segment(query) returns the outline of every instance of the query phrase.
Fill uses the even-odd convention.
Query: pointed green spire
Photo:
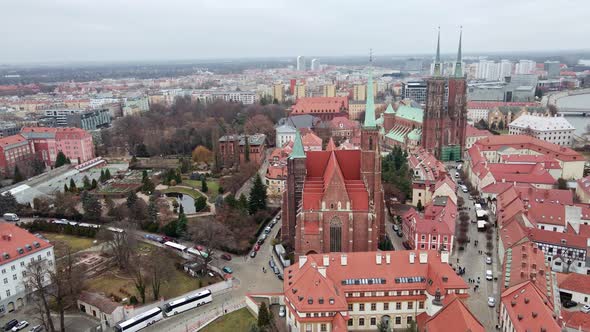
[[[395,114],[395,112],[392,106],[392,104],[389,104],[384,113],[387,114]]]
[[[437,45],[435,61],[434,68],[434,76],[437,77],[441,76],[441,72],[440,53],[440,26],[438,29],[438,34]]]
[[[299,130],[296,130],[296,135],[293,147],[293,149],[290,155],[289,154],[289,159],[307,158],[306,157],[303,145],[301,136]]]
[[[374,97],[373,90],[372,67],[369,69],[369,73],[367,85],[367,91],[366,102],[365,117],[363,127],[376,127]]]
[[[458,78],[459,78],[463,77],[462,64],[462,28],[461,26],[460,34],[458,50],[457,58],[456,62],[454,76]]]

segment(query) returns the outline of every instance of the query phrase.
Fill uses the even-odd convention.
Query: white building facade
[[[509,135],[526,135],[561,146],[571,146],[575,130],[574,126],[561,116],[550,117],[533,115],[522,115],[509,124]]]

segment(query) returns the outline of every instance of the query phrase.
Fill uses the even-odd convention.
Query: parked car
[[[590,305],[584,305],[580,310],[585,313],[589,313],[590,311]]]
[[[403,234],[401,230],[399,230],[395,233],[399,236],[397,237],[403,237]]]
[[[271,258],[269,261],[269,265],[272,270],[275,266],[274,260]]]
[[[455,178],[459,178],[459,176],[460,176],[458,172],[455,173]]]
[[[278,274],[277,277],[279,280],[284,280],[283,275],[282,274]]]
[[[259,238],[261,239],[258,239],[257,243],[258,245],[262,245],[265,241],[263,238]]]
[[[277,219],[273,219],[273,220],[270,224],[270,226],[271,228],[275,226],[277,223],[278,222]]]
[[[562,306],[566,308],[570,308],[575,307],[578,303],[574,301],[570,300],[567,300],[562,303]]]
[[[411,250],[412,248],[408,241],[404,241],[402,244],[405,249],[407,250]]]
[[[250,254],[251,259],[252,258],[256,257],[257,252],[256,251],[252,251]]]
[[[224,266],[222,269],[223,272],[226,273],[230,274],[233,273],[233,269],[232,271],[231,267],[227,266]]]
[[[255,250],[253,251],[259,251],[260,247],[260,245],[258,244],[256,244],[253,249]]]
[[[279,317],[284,317],[286,313],[285,306],[283,305],[282,304],[279,308]]]
[[[496,302],[495,298],[493,297],[488,297],[488,306],[490,307],[494,307]]]
[[[231,261],[232,260],[232,256],[228,254],[222,254],[220,257],[225,260],[227,261]]]
[[[19,323],[18,320],[14,319],[11,320],[5,324],[4,329],[4,331],[11,331],[13,327],[14,327]]]
[[[493,280],[493,275],[492,270],[486,270],[485,276],[486,280]]]
[[[399,226],[396,224],[393,225],[393,230],[396,232],[400,231],[399,230]]]
[[[267,226],[266,228],[265,226],[264,233],[266,234],[270,233],[271,229],[271,227]]]
[[[26,321],[22,321],[17,324],[17,325],[12,328],[12,331],[16,332],[21,330],[28,326],[30,324]]]
[[[273,271],[275,275],[280,275],[280,270],[276,265],[273,267]]]
[[[486,256],[485,260],[486,264],[490,265],[491,263],[492,265],[492,258],[490,256]]]
[[[41,325],[37,325],[37,326],[32,327],[29,332],[42,332],[44,329],[45,328]]]
[[[261,239],[264,241],[268,236],[267,234],[262,234],[260,238]]]
[[[281,214],[278,214],[276,217],[277,220],[281,220]]]

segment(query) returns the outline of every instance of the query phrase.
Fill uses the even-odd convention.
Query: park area
[[[163,270],[168,268],[166,276],[162,281],[160,292],[160,298],[169,299],[220,281],[223,279],[217,276],[213,277],[207,276],[200,278],[195,278],[190,276],[176,267],[184,260],[174,254],[170,253],[169,257],[173,261],[166,265],[162,265]],[[124,271],[117,268],[112,269],[85,282],[89,291],[99,293],[103,293],[105,296],[113,298],[118,302],[125,298],[130,298],[134,295],[140,302],[141,300],[134,283],[134,278],[128,271]],[[137,250],[144,254],[149,256],[156,247],[142,243]],[[146,303],[154,301],[153,294],[150,286],[146,288]]]
[[[247,308],[243,308],[229,314],[223,316],[214,321],[201,330],[203,332],[219,332],[242,331],[249,331],[252,325],[256,325],[257,321]]]
[[[213,203],[216,199],[219,194],[219,183],[217,179],[210,179],[206,181],[208,190],[206,194],[208,196],[209,202]],[[194,188],[201,190],[201,181],[199,180],[183,179],[182,185],[187,185]]]
[[[90,248],[99,244],[99,242],[93,238],[81,237],[70,235],[54,233],[42,233],[43,236],[49,240],[52,244],[56,245],[54,249],[56,257],[61,257],[66,254],[65,247],[66,246],[70,248],[71,253],[74,253]]]

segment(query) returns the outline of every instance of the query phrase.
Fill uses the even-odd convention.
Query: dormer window
[[[310,297],[308,299],[308,304],[313,304],[313,299],[314,298]]]
[[[319,305],[320,304],[323,304],[324,302],[323,296],[322,298],[321,296],[318,300]]]
[[[19,247],[18,249],[17,247],[17,251],[19,254],[23,254],[24,252],[24,250],[23,249]]]

